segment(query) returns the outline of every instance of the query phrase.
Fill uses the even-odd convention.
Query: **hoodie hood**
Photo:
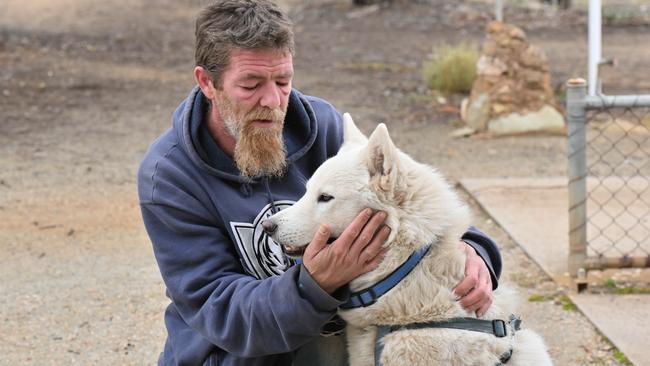
[[[241,175],[233,159],[220,149],[216,142],[211,137],[202,123],[208,107],[208,100],[197,85],[176,110],[173,116],[173,130],[177,135],[183,149],[195,165],[208,173],[225,179],[243,183],[251,183],[251,180]],[[287,165],[290,165],[305,155],[313,145],[318,135],[317,118],[307,98],[293,88],[290,94],[283,132],[284,145],[287,152]],[[255,177],[252,182],[259,181],[260,177]]]

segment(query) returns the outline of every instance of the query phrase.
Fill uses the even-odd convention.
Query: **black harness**
[[[393,331],[432,328],[447,328],[465,330],[487,333],[499,338],[508,336],[508,324],[513,336],[515,331],[520,330],[521,319],[512,314],[507,322],[501,319],[487,320],[467,317],[453,318],[444,321],[417,323],[391,326],[387,325],[378,325],[375,346],[375,366],[380,366],[379,360],[383,347],[382,338]],[[412,271],[428,252],[431,247],[431,243],[416,250],[403,264],[386,277],[374,285],[351,294],[349,300],[339,308],[348,309],[370,306],[395,286]],[[494,366],[499,366],[508,362],[512,355],[513,351],[511,347],[509,351],[500,356],[500,361]]]
[[[383,337],[394,331],[407,330],[413,330],[435,328],[443,328],[473,331],[491,334],[498,338],[502,338],[509,335],[508,328],[508,324],[511,330],[510,336],[520,329],[521,319],[515,315],[511,315],[507,322],[501,319],[489,320],[479,319],[467,317],[453,318],[447,320],[419,323],[414,323],[403,325],[393,325],[395,326],[381,325],[377,326],[377,335],[375,343],[375,366],[380,366],[380,358],[383,347],[382,341]],[[493,366],[500,366],[507,363],[511,358],[513,351],[512,346],[508,351],[501,355],[498,362]]]

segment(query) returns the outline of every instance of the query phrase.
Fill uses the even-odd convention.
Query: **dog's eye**
[[[334,197],[330,195],[326,194],[322,193],[324,194],[319,195],[318,200],[318,202],[327,202],[333,199],[334,199]]]

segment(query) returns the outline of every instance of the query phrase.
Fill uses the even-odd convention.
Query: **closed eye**
[[[333,199],[334,199],[334,197],[330,195],[323,193],[324,194],[320,194],[318,198],[318,202],[327,202]]]

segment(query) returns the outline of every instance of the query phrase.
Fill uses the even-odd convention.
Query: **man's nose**
[[[263,220],[261,224],[263,229],[266,234],[271,235],[277,230],[277,224],[272,221],[273,220]]]
[[[281,106],[281,102],[280,91],[277,85],[274,83],[265,88],[259,104],[263,107],[266,107],[270,109],[275,109]]]

